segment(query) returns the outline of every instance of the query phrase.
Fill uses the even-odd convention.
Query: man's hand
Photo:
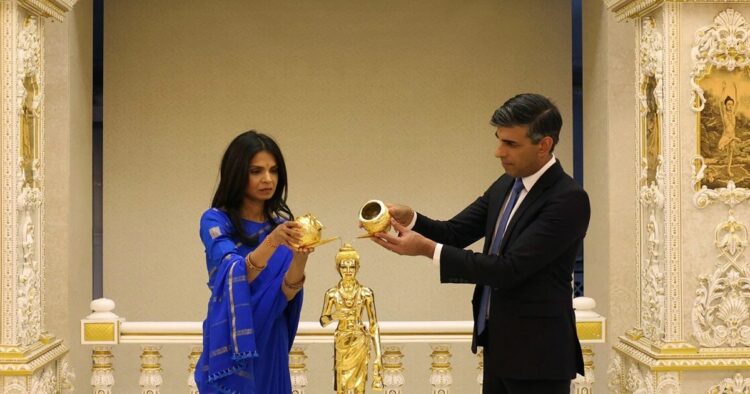
[[[415,214],[414,210],[407,206],[396,204],[386,204],[388,208],[390,216],[403,226],[408,226],[411,222]]]
[[[373,235],[371,239],[376,243],[389,250],[401,255],[415,256],[419,255],[432,258],[435,249],[436,243],[420,234],[416,232],[407,229],[394,218],[391,221],[393,228],[398,232],[397,236],[386,233],[377,233]]]

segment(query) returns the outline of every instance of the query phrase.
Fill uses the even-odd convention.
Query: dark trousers
[[[523,380],[496,378],[489,379],[485,376],[483,387],[483,394],[570,394],[571,390],[571,380]]]
[[[570,394],[571,390],[571,379],[559,380],[525,380],[502,378],[492,376],[488,372],[487,365],[485,362],[485,368],[483,372],[483,394]],[[487,349],[485,349],[485,358],[486,354]]]

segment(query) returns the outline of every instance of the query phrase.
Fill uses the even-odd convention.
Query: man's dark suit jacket
[[[571,282],[574,263],[589,223],[590,209],[587,193],[555,162],[538,180],[522,201],[508,224],[497,256],[488,254],[500,210],[514,182],[512,177],[503,175],[478,199],[449,221],[436,221],[419,214],[413,230],[443,245],[440,257],[441,283],[477,283],[472,301],[475,324],[472,348],[476,353],[476,345],[485,346],[485,368],[488,374],[500,378],[544,380],[551,379],[573,379],[577,372],[583,375],[583,363],[575,326]],[[489,321],[483,335],[477,337],[476,322],[483,285],[492,286]],[[485,240],[483,254],[463,249],[484,236]]]

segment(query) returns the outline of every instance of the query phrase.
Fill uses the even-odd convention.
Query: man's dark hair
[[[550,151],[552,152],[559,139],[559,134],[562,124],[562,119],[558,109],[549,99],[539,94],[527,93],[523,93],[515,96],[506,101],[503,105],[494,112],[491,120],[491,124],[496,127],[500,127],[529,126],[528,135],[531,140],[534,144],[538,144],[540,140],[546,136],[550,136],[554,142]]]

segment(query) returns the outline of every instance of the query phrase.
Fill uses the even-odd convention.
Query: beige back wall
[[[406,2],[394,0],[364,1],[154,1],[132,0],[105,4],[104,144],[104,294],[118,303],[117,312],[129,320],[203,320],[208,295],[203,250],[197,235],[200,213],[208,207],[216,184],[220,157],[227,144],[238,133],[253,127],[276,138],[286,157],[290,183],[289,204],[295,214],[315,213],[326,226],[325,236],[337,235],[351,241],[358,233],[355,217],[362,203],[372,198],[409,204],[435,218],[448,218],[480,195],[502,170],[493,153],[497,141],[488,122],[495,108],[515,93],[531,91],[551,96],[559,105],[565,122],[557,154],[568,173],[572,173],[570,1],[423,0]],[[374,289],[380,320],[470,320],[470,285],[439,285],[439,272],[427,259],[398,257],[365,240],[353,242],[363,258],[360,280]],[[317,321],[324,291],[339,280],[332,263],[338,245],[321,246],[310,258],[302,320]],[[427,353],[410,355],[427,369]],[[467,353],[468,345],[457,347]]]
[[[597,301],[597,312],[607,317],[607,344],[594,346],[595,357],[596,391],[606,390],[607,372],[612,344],[637,321],[637,280],[635,244],[636,195],[636,136],[633,130],[636,119],[635,84],[635,34],[632,22],[617,22],[613,13],[600,1],[585,1],[583,10],[584,34],[583,58],[584,134],[584,187],[590,195],[592,214],[584,250],[585,294]]]
[[[80,345],[80,319],[90,313],[89,304],[91,300],[91,238],[92,231],[91,172],[92,124],[91,103],[92,81],[91,71],[92,57],[92,22],[93,0],[79,0],[62,22],[45,20],[44,53],[45,89],[44,94],[45,152],[45,296],[46,330],[63,340],[70,350],[68,359],[76,374],[76,392],[86,392],[89,384],[91,363],[90,348]]]

